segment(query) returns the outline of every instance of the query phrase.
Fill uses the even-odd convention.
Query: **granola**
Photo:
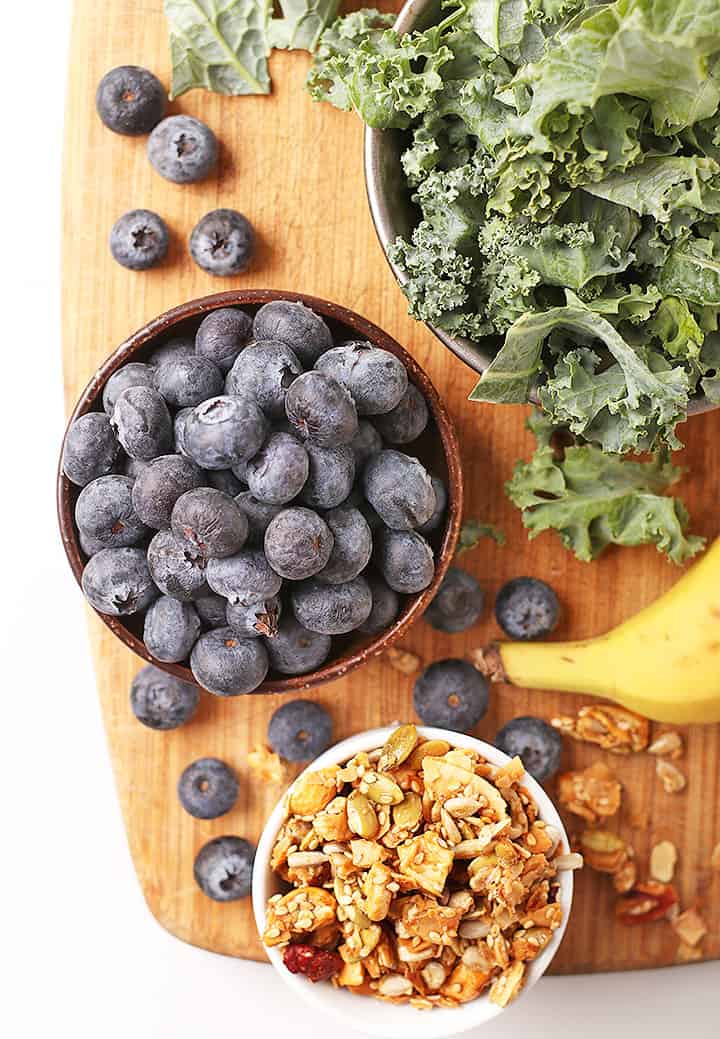
[[[397,729],[379,751],[358,754],[341,766],[305,774],[290,791],[287,817],[278,834],[270,865],[292,888],[269,899],[264,943],[283,948],[287,966],[354,992],[421,1008],[454,1007],[483,995],[505,1007],[523,987],[527,966],[547,945],[563,919],[558,897],[557,871],[582,866],[582,857],[561,847],[560,833],[538,817],[538,808],[522,784],[525,772],[519,758],[498,770],[473,751],[454,749],[442,741],[422,741],[411,724]]]
[[[611,817],[619,811],[621,800],[621,785],[614,777],[610,769],[603,762],[596,762],[585,770],[568,772],[558,776],[557,785],[559,800],[567,809],[583,818],[593,827],[601,817]]]
[[[422,666],[422,661],[417,655],[409,651],[390,646],[385,652],[384,656],[390,666],[401,673],[409,676],[419,672]]]
[[[576,718],[561,716],[551,719],[551,724],[562,733],[576,740],[595,744],[614,753],[622,754],[641,751],[647,748],[649,740],[649,723],[647,719],[622,707],[605,704],[594,704],[580,708]]]

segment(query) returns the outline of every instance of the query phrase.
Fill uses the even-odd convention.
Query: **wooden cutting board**
[[[519,516],[502,493],[514,461],[532,451],[523,409],[482,406],[466,401],[476,376],[406,314],[406,303],[387,266],[372,227],[363,183],[361,125],[356,117],[313,102],[302,88],[309,60],[304,52],[272,55],[273,95],[268,97],[222,98],[199,90],[186,95],[170,110],[199,116],[215,130],[222,143],[220,172],[204,183],[179,187],[162,180],[145,158],[146,139],[120,138],[103,127],[94,111],[94,92],[101,75],[118,64],[142,64],[169,82],[168,47],[161,0],[76,0],[71,48],[64,173],[64,372],[67,410],[102,360],[128,335],[152,317],[185,300],[234,286],[292,289],[328,298],[362,313],[398,339],[429,372],[457,423],[463,454],[468,515],[499,524],[508,536],[505,548],[487,541],[462,560],[485,587],[489,604],[505,579],[526,574],[546,578],[560,593],[566,611],[558,637],[585,637],[614,625],[671,585],[679,573],[651,548],[610,551],[591,566],[576,561],[550,533],[528,544]],[[90,637],[106,729],[132,856],[149,909],[166,930],[193,944],[234,956],[263,959],[248,901],[215,905],[195,888],[192,858],[205,840],[229,832],[255,840],[281,789],[255,781],[247,766],[247,750],[264,741],[268,719],[283,699],[277,695],[223,700],[205,694],[193,724],[168,734],[149,731],[135,722],[128,707],[128,687],[141,663],[90,613]],[[709,871],[710,850],[720,839],[720,726],[687,728],[687,791],[669,796],[658,785],[650,755],[614,758],[586,745],[568,745],[563,765],[582,767],[604,755],[616,768],[626,793],[616,828],[634,847],[643,874],[651,845],[667,837],[680,849],[676,878],[684,907],[698,900],[711,929],[702,947],[704,958],[720,957],[720,876]],[[660,966],[675,961],[677,941],[667,922],[627,929],[614,923],[609,879],[586,870],[580,878],[569,930],[552,968],[558,974]],[[345,679],[308,694],[331,711],[337,738],[399,718],[412,718],[411,681],[377,659]],[[200,271],[190,260],[186,243],[193,225],[206,212],[223,205],[247,214],[259,232],[260,246],[251,273],[221,282]],[[692,474],[677,488],[692,512],[694,531],[716,536],[720,495],[720,411],[694,419],[680,432],[689,445],[680,458]],[[210,822],[195,821],[180,808],[174,786],[183,767],[207,754],[225,759],[238,771],[242,785],[238,804],[226,817]],[[140,206],[158,211],[173,231],[169,260],[158,270],[134,274],[113,263],[107,244],[110,227],[123,212]],[[494,687],[491,708],[475,734],[488,740],[513,715],[532,713],[544,717],[580,707],[584,699]],[[499,634],[488,608],[481,624],[465,635],[445,636],[418,622],[404,643],[425,662],[462,653]]]

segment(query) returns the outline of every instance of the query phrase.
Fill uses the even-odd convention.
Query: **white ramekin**
[[[268,948],[267,955],[287,986],[310,1006],[332,1017],[346,1028],[372,1035],[397,1039],[435,1039],[467,1031],[488,1022],[503,1011],[485,995],[455,1008],[418,1009],[406,1004],[400,1005],[366,996],[356,995],[327,983],[312,983],[303,976],[292,974],[283,966],[281,949]],[[265,931],[267,899],[283,887],[280,880],[269,867],[270,855],[278,832],[286,816],[287,798],[292,785],[275,807],[268,819],[258,844],[253,873],[252,898],[256,924],[261,935]],[[508,1009],[526,994],[547,970],[562,940],[572,903],[573,887],[572,870],[558,873],[559,897],[563,912],[562,923],[540,955],[529,964],[524,987],[521,993]],[[382,745],[395,726],[361,732],[337,744],[315,759],[305,771],[312,771],[345,761],[361,751],[368,751]],[[430,727],[418,727],[419,734],[427,739],[443,739],[455,747],[475,750],[496,767],[507,763],[510,758],[496,748],[470,736]],[[560,830],[563,850],[568,850],[568,839],[561,818],[544,789],[527,773],[523,782],[538,805],[540,818]]]

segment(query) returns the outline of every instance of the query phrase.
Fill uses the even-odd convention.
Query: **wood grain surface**
[[[362,166],[362,128],[356,117],[312,102],[302,87],[309,60],[305,53],[274,53],[271,62],[273,93],[270,97],[226,98],[192,91],[170,108],[204,118],[222,141],[220,172],[204,183],[179,187],[161,179],[145,157],[146,139],[120,138],[104,128],[94,112],[94,92],[102,73],[121,63],[142,64],[169,81],[168,50],[161,0],[76,0],[66,121],[64,185],[64,392],[68,410],[100,362],[130,333],[174,304],[232,286],[292,289],[328,298],[362,313],[398,339],[428,371],[456,421],[463,453],[468,515],[499,524],[508,536],[505,548],[487,541],[462,560],[486,588],[488,605],[505,579],[522,574],[541,576],[559,590],[565,608],[558,637],[585,637],[616,624],[671,585],[679,573],[651,548],[614,550],[592,565],[576,562],[550,533],[529,544],[517,514],[501,490],[515,460],[531,452],[523,408],[495,408],[467,402],[475,375],[441,346],[423,326],[411,320],[375,237],[365,197]],[[196,721],[172,733],[151,732],[135,722],[128,707],[128,687],[141,663],[89,613],[90,638],[110,752],[133,860],[148,906],[163,927],[185,941],[229,955],[263,959],[248,900],[225,905],[212,903],[194,886],[192,858],[207,839],[230,832],[255,840],[281,789],[255,781],[247,766],[247,750],[264,741],[268,719],[283,699],[278,695],[223,700],[204,694]],[[683,906],[698,903],[711,929],[702,946],[704,958],[720,957],[720,875],[710,873],[710,850],[720,839],[720,725],[686,729],[688,789],[680,795],[665,794],[656,781],[653,758],[645,754],[614,758],[586,745],[567,745],[563,765],[581,767],[605,755],[625,787],[623,806],[612,826],[634,845],[641,874],[646,874],[649,849],[658,839],[671,839],[680,851],[676,878]],[[562,973],[638,968],[674,963],[678,943],[667,922],[626,929],[613,922],[613,896],[608,878],[586,870],[579,878],[571,923],[552,970]],[[347,678],[308,694],[330,710],[338,738],[393,719],[412,718],[411,681],[378,659]],[[260,245],[251,272],[219,282],[192,265],[186,246],[190,230],[203,213],[222,205],[243,211],[258,229]],[[677,488],[692,512],[694,531],[717,535],[720,482],[720,411],[694,419],[680,431],[688,446],[679,459],[692,473]],[[180,808],[175,789],[179,774],[192,759],[210,754],[227,760],[241,776],[241,798],[229,815],[212,822],[195,821]],[[123,212],[140,206],[158,211],[173,231],[167,263],[155,271],[134,274],[113,263],[107,244],[110,227]],[[531,713],[546,717],[582,706],[583,698],[495,687],[490,710],[475,734],[491,741],[498,726],[517,714]],[[480,625],[464,635],[444,636],[420,621],[404,641],[425,662],[462,653],[498,634],[489,606]],[[572,831],[580,821],[566,817]]]

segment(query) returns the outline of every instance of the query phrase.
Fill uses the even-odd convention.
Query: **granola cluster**
[[[505,1007],[522,988],[528,963],[547,945],[563,917],[557,893],[557,870],[582,865],[581,856],[562,854],[559,832],[539,818],[537,806],[522,784],[524,769],[518,757],[502,768],[494,768],[478,754],[439,740],[421,740],[412,724],[395,729],[382,749],[358,754],[345,764],[308,773],[291,788],[287,816],[272,851],[271,867],[291,888],[269,899],[263,942],[268,946],[284,947],[286,966],[311,978],[332,976],[332,983],[350,991],[423,1008],[458,1006],[487,992],[493,1002]]]

